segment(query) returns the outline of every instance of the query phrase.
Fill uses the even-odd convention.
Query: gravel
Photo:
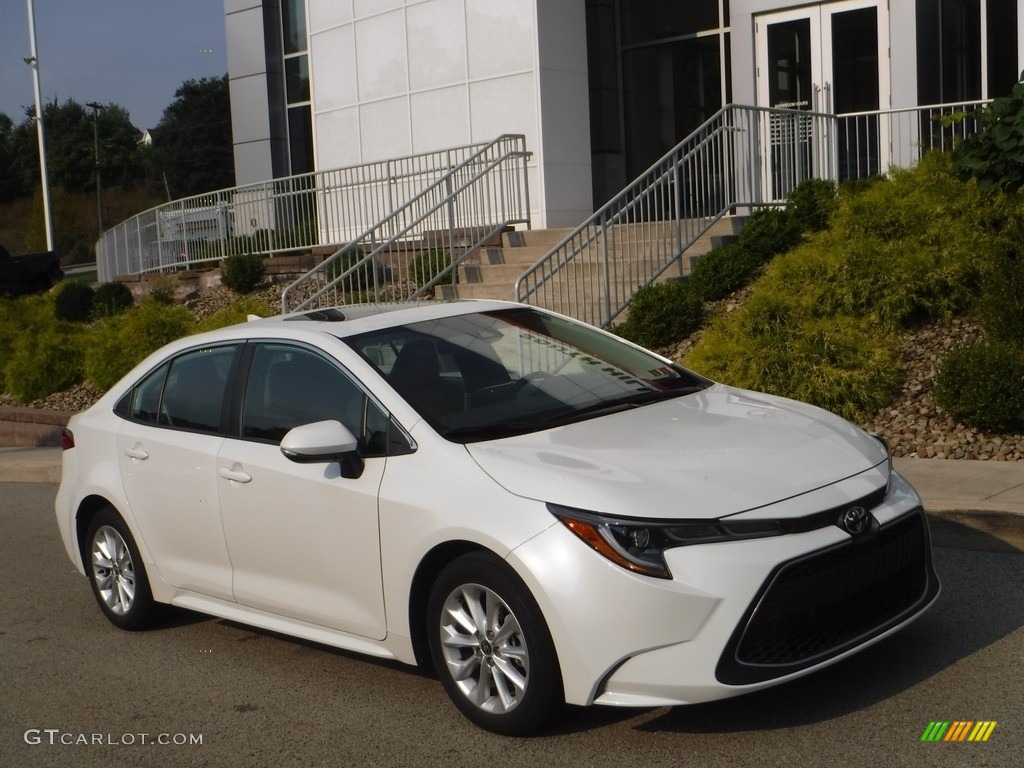
[[[935,377],[944,359],[957,345],[979,339],[982,331],[972,319],[955,319],[949,323],[928,325],[905,333],[902,337],[902,360],[906,376],[902,392],[894,403],[871,414],[860,426],[887,439],[895,456],[943,459],[963,459],[1009,461],[1024,460],[1024,435],[987,433],[958,423],[935,402],[933,393]],[[87,383],[30,403],[30,407],[75,412],[83,409],[97,400],[100,394]],[[231,304],[239,296],[225,287],[220,286],[186,302],[200,320]],[[729,313],[741,306],[751,289],[747,287],[711,306],[711,313]],[[249,295],[267,303],[274,311],[278,310],[282,286],[268,284]],[[680,360],[701,336],[699,331],[690,337],[660,352],[671,359]],[[19,404],[9,395],[0,393],[0,406],[14,406]]]

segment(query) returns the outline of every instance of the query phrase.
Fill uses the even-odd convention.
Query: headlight
[[[775,521],[676,520],[621,518],[550,504],[548,508],[565,526],[598,553],[619,566],[640,574],[660,578],[672,578],[662,553],[667,549],[690,545],[779,535],[783,533],[782,527]]]

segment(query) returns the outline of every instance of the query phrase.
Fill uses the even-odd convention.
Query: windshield
[[[462,443],[539,430],[698,391],[710,385],[707,380],[583,324],[524,306],[494,311],[454,316],[385,329],[345,339],[444,437]]]

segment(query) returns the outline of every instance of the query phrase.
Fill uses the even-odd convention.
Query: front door
[[[755,22],[757,53],[757,96],[759,105],[810,112],[807,116],[773,112],[767,121],[765,162],[766,193],[773,199],[782,199],[797,183],[811,177],[835,177],[840,181],[877,174],[885,169],[882,149],[886,144],[881,125],[875,112],[888,103],[888,10],[878,8],[876,0],[847,0],[757,16]],[[833,121],[828,115],[844,115]]]

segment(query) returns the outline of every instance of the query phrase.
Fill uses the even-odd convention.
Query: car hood
[[[480,467],[501,486],[514,494],[556,504],[610,514],[662,518],[711,518],[743,512],[821,488],[867,470],[885,460],[885,450],[879,442],[847,422],[819,408],[781,398],[716,385],[698,393],[531,434],[465,445]]]

